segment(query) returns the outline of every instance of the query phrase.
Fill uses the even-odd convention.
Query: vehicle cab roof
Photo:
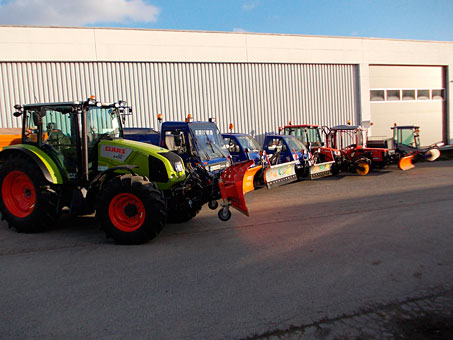
[[[243,133],[222,133],[222,136],[226,137],[237,136],[237,137],[241,136],[248,137],[246,136],[251,137],[251,135]]]
[[[288,128],[297,127],[295,128],[302,127],[311,127],[318,128],[319,126],[320,125],[308,124],[298,124],[296,125],[288,125],[284,126],[284,128]]]
[[[390,128],[392,129],[419,129],[419,126],[410,125],[406,125],[404,126],[394,126]]]
[[[363,128],[361,126],[357,125],[338,125],[333,127],[329,130],[356,130],[358,129],[363,130]]]

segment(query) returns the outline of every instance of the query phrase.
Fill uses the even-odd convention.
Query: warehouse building
[[[288,123],[303,124],[308,123],[331,126],[350,122],[370,127],[370,135],[390,137],[392,125],[419,125],[421,129],[421,142],[425,145],[440,141],[453,144],[452,104],[453,64],[453,42],[419,41],[358,38],[242,33],[177,31],[136,29],[0,26],[0,128],[20,128],[20,122],[12,114],[16,103],[83,100],[92,94],[102,101],[126,100],[133,108],[134,114],[126,119],[129,127],[157,127],[157,113],[163,114],[165,120],[183,120],[189,112],[197,121],[215,117],[222,132],[226,132],[230,123],[234,124],[236,132],[251,133],[260,139],[267,132],[276,132],[278,127]]]

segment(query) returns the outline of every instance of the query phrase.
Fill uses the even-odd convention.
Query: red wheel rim
[[[110,203],[109,208],[109,215],[110,219],[115,227],[120,230],[126,232],[131,232],[136,230],[140,228],[144,222],[145,218],[145,209],[143,204],[141,200],[136,196],[132,194],[128,193],[122,193],[115,196]]]
[[[12,171],[4,178],[2,186],[2,196],[5,206],[11,214],[17,217],[22,218],[29,216],[32,212],[35,206],[36,200],[36,192],[33,184],[30,178],[24,173],[20,171]]]

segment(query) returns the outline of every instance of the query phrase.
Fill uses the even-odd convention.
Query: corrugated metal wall
[[[20,122],[12,116],[14,103],[84,100],[92,94],[102,101],[126,100],[133,108],[135,114],[128,118],[127,125],[131,127],[156,127],[157,122],[156,115],[161,112],[166,120],[182,120],[189,113],[197,120],[206,120],[210,117],[216,117],[220,130],[226,132],[230,121],[235,125],[235,131],[252,133],[260,138],[265,132],[273,132],[290,120],[294,123],[311,123],[331,126],[344,123],[349,119],[356,124],[359,113],[358,74],[356,65],[289,64],[199,63],[154,63],[88,62],[84,63],[64,62],[37,62],[23,63],[8,62],[0,64],[0,128],[19,127]]]

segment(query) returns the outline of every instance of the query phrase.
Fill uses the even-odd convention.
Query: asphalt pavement
[[[430,320],[438,326],[437,334],[453,335],[453,263],[453,160],[417,164],[417,168],[404,172],[392,167],[361,176],[351,174],[294,183],[270,190],[262,189],[246,194],[250,218],[234,211],[230,222],[219,222],[216,212],[205,207],[197,217],[188,223],[167,225],[159,237],[146,244],[138,246],[120,246],[105,238],[92,217],[63,218],[58,228],[39,234],[19,234],[0,222],[0,338],[56,338],[61,339],[92,338],[201,339],[250,339],[405,338],[410,320]]]

